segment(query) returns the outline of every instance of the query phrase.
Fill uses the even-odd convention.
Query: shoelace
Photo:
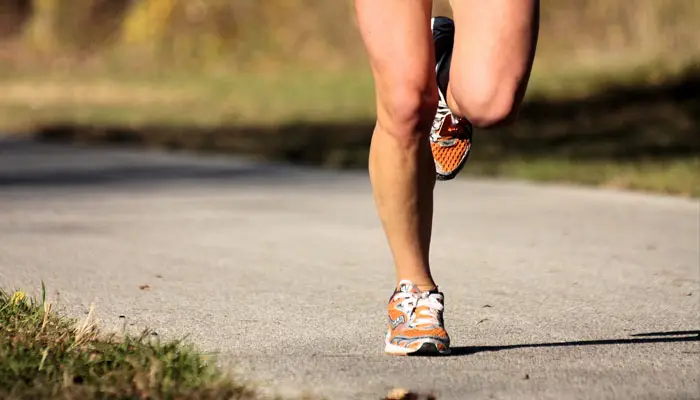
[[[459,119],[455,118],[448,106],[446,100],[441,92],[439,90],[439,95],[440,97],[435,118],[433,121],[432,128],[430,134],[430,138],[432,142],[453,140],[459,137],[461,132],[459,128],[448,127],[447,131],[448,135],[441,135],[445,119],[449,117],[455,119],[449,122],[459,123]],[[452,133],[457,133],[454,135],[449,135]]]
[[[395,295],[395,298],[401,298],[400,304],[402,308],[409,316],[409,326],[413,327],[424,326],[439,326],[440,322],[438,318],[439,313],[445,308],[438,299],[440,295],[436,293],[423,292],[420,296],[413,293],[400,292]]]
[[[431,131],[431,140],[435,142],[442,138],[441,134],[441,130],[443,122],[447,117],[451,115],[451,112],[441,92],[439,92],[440,97],[437,110],[435,119],[434,119]]]
[[[436,293],[432,293],[424,292],[418,300],[416,310],[414,314],[415,318],[410,323],[414,326],[424,325],[437,326],[441,325],[438,318],[439,314],[444,308],[443,304],[437,299],[441,296]]]

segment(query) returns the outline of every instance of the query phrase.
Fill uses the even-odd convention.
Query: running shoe
[[[447,103],[447,92],[454,41],[455,28],[453,20],[447,17],[434,17],[431,21],[431,26],[435,50],[436,64],[435,69],[439,95],[438,107],[431,131],[430,142],[436,169],[437,179],[441,181],[451,180],[459,173],[464,166],[469,156],[472,140],[472,124],[465,118],[460,118],[453,115]]]
[[[421,291],[411,282],[407,280],[402,280],[392,296],[388,304],[389,324],[385,342],[385,352],[394,355],[442,355],[449,354],[450,339],[444,327],[443,317],[444,303],[444,295],[436,289],[429,291]]]

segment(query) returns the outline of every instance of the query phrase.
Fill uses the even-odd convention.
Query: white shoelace
[[[433,122],[430,137],[433,142],[438,141],[441,137],[441,129],[444,123],[443,121],[449,116],[451,115],[451,112],[444,97],[440,91],[439,95],[440,97],[436,114],[435,118]]]
[[[430,325],[441,326],[440,322],[438,318],[439,313],[445,308],[439,300],[440,294],[425,292],[420,295],[414,293],[398,292],[394,297],[402,299],[399,303],[401,307],[409,316],[409,326],[414,327],[422,325]]]

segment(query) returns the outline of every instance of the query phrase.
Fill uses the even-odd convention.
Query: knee
[[[380,97],[379,123],[387,133],[391,135],[401,144],[405,146],[412,146],[426,138],[429,133],[432,122],[435,116],[438,101],[437,92],[430,90],[428,86],[424,87],[412,85],[400,85]]]
[[[480,82],[469,82],[452,86],[451,89],[454,102],[453,107],[457,114],[466,116],[473,125],[478,128],[489,128],[508,124],[513,122],[517,115],[520,102],[520,90],[517,84],[485,80]]]

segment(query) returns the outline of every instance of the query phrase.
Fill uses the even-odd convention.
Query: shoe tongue
[[[419,293],[420,291],[413,283],[407,280],[404,280],[399,283],[398,292],[409,293]]]

